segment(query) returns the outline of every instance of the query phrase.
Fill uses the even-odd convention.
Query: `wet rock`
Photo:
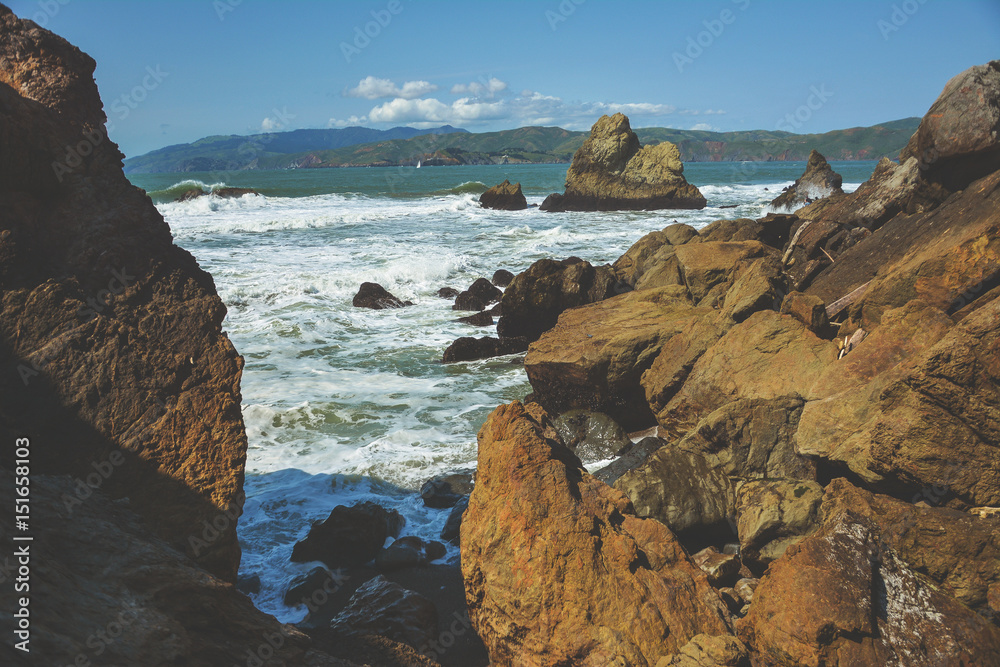
[[[776,209],[780,208],[795,209],[811,201],[824,198],[834,194],[842,194],[842,176],[832,170],[825,157],[814,149],[810,153],[805,171],[791,186],[771,202],[771,206]]]
[[[437,295],[439,297],[452,299],[456,297],[460,294],[460,291],[454,288],[450,287],[443,287],[438,290]]]
[[[501,184],[494,186],[490,188],[480,196],[479,203],[484,208],[513,211],[514,210],[522,210],[527,208],[527,202],[522,192],[520,183],[511,184],[506,178]]]
[[[493,273],[491,281],[493,285],[503,288],[507,287],[513,280],[516,276],[511,272],[504,269],[499,269]]]
[[[698,634],[728,634],[726,606],[665,525],[634,517],[626,497],[586,473],[576,458],[559,440],[546,414],[538,405],[514,403],[496,408],[480,431],[477,483],[461,528],[462,567],[470,616],[475,632],[484,640],[494,664],[607,664],[607,656],[619,656],[629,664],[648,664],[666,653],[675,652]]]
[[[461,337],[452,343],[444,352],[442,362],[449,363],[478,360],[524,352],[528,349],[529,342],[526,338],[490,337],[475,338],[471,337]]]
[[[303,604],[311,600],[317,591],[323,591],[328,594],[341,586],[346,579],[346,575],[339,571],[333,572],[322,566],[317,566],[307,573],[295,578],[291,581],[283,599],[285,604],[291,606]]]
[[[390,293],[383,287],[377,283],[365,282],[361,284],[357,294],[353,297],[352,304],[355,307],[372,309],[376,310],[396,308],[413,305],[410,301],[402,301]]]
[[[483,311],[488,305],[498,302],[504,293],[485,278],[479,278],[466,290],[457,296],[455,305],[453,307],[454,310],[472,310]]]
[[[565,194],[550,195],[539,208],[547,211],[640,210],[671,208],[703,208],[707,203],[699,190],[684,179],[683,168],[677,147],[668,141],[652,146],[641,147],[637,137],[630,127],[628,118],[618,112],[612,116],[602,116],[594,125],[587,139],[575,155],[567,173]]]
[[[377,634],[416,648],[426,645],[437,636],[437,611],[434,603],[424,596],[389,581],[380,575],[359,587],[343,610],[331,622],[330,627],[335,633],[351,636]]]
[[[625,449],[631,447],[632,443],[621,426],[610,417],[602,413],[583,410],[572,410],[559,415],[553,422],[554,427],[565,445],[586,463],[612,458]]]
[[[240,575],[237,580],[237,589],[248,595],[260,593],[261,583],[259,575],[254,574],[252,575]]]
[[[800,480],[760,480],[745,482],[739,486],[736,496],[736,523],[740,541],[740,552],[742,561],[762,569],[782,556],[788,547],[802,540],[820,525],[819,508],[823,498],[823,488],[815,482]]]
[[[572,257],[561,261],[543,259],[536,262],[514,279],[504,292],[501,302],[503,312],[498,323],[498,333],[503,337],[525,337],[533,342],[544,332],[554,326],[560,313],[567,309],[604,300],[628,288],[621,286],[610,266],[595,267],[579,258]]]
[[[423,484],[419,493],[426,507],[441,508],[451,507],[461,499],[471,493],[474,485],[474,469],[467,469],[438,475]]]
[[[458,544],[460,536],[460,529],[463,516],[469,504],[469,497],[465,496],[455,503],[450,512],[440,535],[440,538],[452,544]]]
[[[335,507],[327,519],[313,524],[306,538],[296,543],[290,559],[294,562],[320,561],[333,568],[365,564],[375,558],[388,537],[397,537],[406,520],[395,510],[387,510],[374,502],[362,502],[349,507],[342,505]]]
[[[415,536],[405,536],[396,540],[388,547],[379,552],[375,559],[375,567],[382,571],[389,571],[402,568],[428,564],[433,561],[443,557],[446,553],[446,548],[440,542],[423,540]]]
[[[456,321],[474,326],[492,326],[494,323],[493,317],[488,311],[482,311],[473,315],[465,317],[459,318]]]

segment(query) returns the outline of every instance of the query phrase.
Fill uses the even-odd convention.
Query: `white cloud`
[[[344,94],[348,97],[358,97],[368,99],[391,98],[413,99],[421,97],[437,90],[438,86],[426,81],[407,81],[400,87],[390,80],[377,78],[373,76],[368,76],[360,81],[357,87],[347,90]]]
[[[699,131],[718,131],[718,128],[712,126],[707,123],[698,123],[691,127],[690,130]]]
[[[508,84],[494,77],[492,77],[487,80],[482,80],[478,82],[472,82],[468,84],[457,84],[452,87],[450,93],[458,95],[466,95],[476,97],[481,97],[486,96],[491,98],[507,89]]]
[[[359,116],[353,115],[346,119],[339,119],[331,118],[328,123],[328,127],[335,127],[340,128],[352,126],[359,126],[369,121],[366,115]]]
[[[265,117],[261,124],[261,130],[265,132],[271,132],[280,130],[284,127],[280,122],[270,117]]]

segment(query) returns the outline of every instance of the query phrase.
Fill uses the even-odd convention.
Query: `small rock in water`
[[[334,582],[334,586],[339,586],[339,576],[336,576],[325,567],[317,566],[307,573],[292,580],[284,596],[283,600],[286,605],[292,606],[304,604],[303,600],[311,600],[315,591],[331,589],[330,581]]]
[[[444,527],[440,535],[441,539],[453,544],[458,544],[460,537],[460,529],[463,515],[469,504],[469,496],[464,496],[453,507],[447,519]]]
[[[479,203],[484,208],[503,210],[522,210],[527,208],[526,198],[524,197],[520,183],[511,184],[506,178],[501,184],[494,186],[490,188],[480,196]]]
[[[474,485],[473,476],[474,470],[461,470],[436,476],[423,484],[421,488],[420,495],[425,505],[434,508],[446,508],[454,506],[461,499],[471,493]]]
[[[459,290],[452,287],[443,287],[438,290],[437,295],[442,298],[455,298],[460,294]]]
[[[487,311],[481,311],[473,315],[456,319],[458,322],[468,324],[474,326],[490,326],[494,324],[493,316]]]
[[[479,278],[465,291],[459,294],[453,307],[454,310],[476,310],[481,311],[491,304],[499,301],[503,293],[487,279],[483,278]]]
[[[492,284],[498,287],[507,287],[513,280],[515,276],[512,272],[502,269],[498,269],[494,274],[492,278]]]
[[[529,345],[529,341],[523,337],[505,338],[483,337],[479,338],[461,337],[452,343],[445,351],[442,359],[442,363],[451,363],[463,361],[470,361],[507,355],[526,351]]]
[[[388,536],[397,536],[406,521],[396,510],[387,510],[374,502],[363,502],[350,507],[336,506],[327,519],[313,524],[306,538],[294,545],[291,558],[293,562],[321,561],[330,567],[361,565],[375,558]]]
[[[384,309],[397,308],[413,305],[410,301],[402,301],[390,293],[383,287],[377,283],[366,282],[362,283],[358,292],[354,297],[352,301],[353,306],[378,310]]]
[[[375,565],[379,570],[388,571],[418,565],[425,565],[446,555],[446,548],[442,543],[435,541],[425,541],[415,536],[406,536],[398,539],[387,548],[380,551],[375,560]]]

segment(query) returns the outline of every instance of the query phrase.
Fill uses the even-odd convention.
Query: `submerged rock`
[[[842,177],[832,169],[823,155],[814,149],[810,153],[805,171],[793,184],[770,203],[773,208],[795,209],[811,201],[824,198],[834,194],[842,194]]]
[[[395,510],[387,510],[374,502],[362,502],[349,507],[342,505],[335,507],[326,520],[315,522],[310,529],[307,537],[295,544],[291,557],[292,562],[320,561],[331,567],[362,565],[374,559],[389,536],[397,537],[406,520]]]
[[[525,338],[513,338],[500,336],[500,338],[488,337],[475,338],[471,337],[462,337],[455,340],[445,351],[442,358],[442,363],[452,363],[466,361],[471,361],[519,353],[528,349],[529,341]]]
[[[383,287],[377,283],[363,282],[360,287],[358,293],[353,297],[352,304],[355,307],[372,309],[376,310],[396,308],[413,305],[410,301],[402,301],[390,293]]]
[[[698,189],[685,180],[677,146],[669,142],[641,147],[637,135],[631,130],[628,118],[619,112],[611,116],[602,116],[593,126],[589,136],[575,155],[567,173],[565,193],[549,195],[540,207],[543,211],[647,210],[669,208],[680,209],[702,209],[707,202]]]
[[[500,184],[490,188],[480,196],[479,203],[484,208],[503,210],[522,210],[527,208],[527,202],[522,192],[520,183],[512,184],[506,179]]]

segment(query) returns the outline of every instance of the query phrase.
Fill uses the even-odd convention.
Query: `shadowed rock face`
[[[697,188],[685,180],[677,146],[666,141],[654,146],[641,147],[637,135],[631,130],[628,118],[619,112],[611,116],[602,116],[593,126],[590,135],[575,155],[567,173],[566,190],[562,195],[550,195],[541,206],[541,210],[556,211],[686,209],[700,209],[706,205],[706,200]]]
[[[243,361],[221,328],[226,311],[212,280],[189,253],[173,244],[170,230],[143,191],[129,184],[121,170],[122,154],[106,136],[102,106],[93,77],[96,62],[64,40],[17,17],[0,4],[0,369],[0,438],[31,437],[33,473],[67,474],[80,480],[65,502],[69,508],[88,501],[96,488],[113,497],[125,497],[156,534],[218,576],[235,582],[240,555],[235,528],[243,503],[242,489],[247,442],[240,407],[240,379]],[[0,463],[8,466],[13,451],[6,447]]]

